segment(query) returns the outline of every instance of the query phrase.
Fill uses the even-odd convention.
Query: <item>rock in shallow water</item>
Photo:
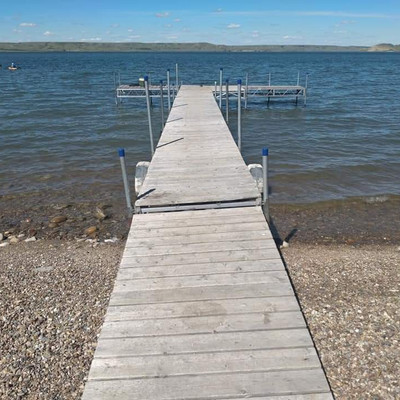
[[[92,227],[87,227],[89,228],[85,229],[84,233],[87,235],[91,235],[95,233],[97,231],[97,227],[95,226],[90,226]]]
[[[57,216],[53,218],[52,218],[50,222],[53,223],[58,224],[66,221],[67,219],[67,217],[65,216],[59,215],[61,216]]]
[[[99,220],[101,221],[107,218],[107,214],[99,207],[97,207],[95,213],[95,217]]]

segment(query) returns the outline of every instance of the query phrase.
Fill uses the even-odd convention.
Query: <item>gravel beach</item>
[[[396,246],[364,246],[358,247],[339,245],[315,246],[295,245],[284,250],[283,255],[315,343],[320,355],[332,388],[337,399],[400,399],[400,248]]]
[[[79,399],[82,392],[122,254],[129,221],[122,213],[116,213],[114,207],[100,206],[107,218],[99,217],[96,203],[82,206],[50,205],[35,211],[24,210],[11,220],[11,212],[0,215],[0,233],[4,235],[0,249],[0,399]],[[282,252],[333,390],[337,399],[399,399],[400,319],[399,311],[400,285],[399,225],[392,222],[400,211],[387,201],[351,209],[337,205],[323,210],[298,207],[293,208],[275,207],[273,216],[275,227],[282,239],[295,230]],[[369,210],[369,222],[380,219],[379,234],[374,235],[365,230],[366,222],[362,217]],[[340,213],[344,222],[349,214],[355,221],[340,228]],[[68,219],[52,224],[51,219],[61,215]],[[90,233],[85,230],[93,225],[98,228]],[[11,236],[17,239],[11,244]],[[33,237],[38,240],[24,241]]]
[[[95,349],[97,337],[102,323],[123,249],[123,244],[105,244],[94,247],[92,243],[48,240],[42,240],[30,243],[17,243],[0,249],[0,399],[79,399],[81,395]]]

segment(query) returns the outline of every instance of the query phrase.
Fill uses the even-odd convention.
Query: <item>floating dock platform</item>
[[[268,100],[272,98],[290,98],[297,99],[302,98],[306,105],[307,89],[305,86],[298,85],[290,86],[254,85],[242,86],[241,91],[241,97],[247,102],[248,98],[267,98]],[[138,85],[125,85],[116,86],[116,99],[133,98],[146,98],[146,92],[145,88]],[[161,98],[161,90],[163,93],[163,97],[167,98],[168,94],[168,90],[167,86],[159,86],[151,85],[149,88],[149,94],[150,98]],[[237,98],[239,91],[237,85],[229,85],[228,94],[229,98]],[[213,91],[215,97],[218,99],[221,95],[219,87],[205,85],[205,87]],[[170,96],[176,95],[176,86],[170,86]],[[223,84],[222,92],[222,98],[226,99],[226,88]]]
[[[262,211],[260,195],[227,127],[210,88],[182,86],[174,103],[140,193],[125,249],[82,399],[203,400],[252,398],[275,400],[327,400],[333,397],[282,260]]]
[[[116,98],[146,98],[146,91],[144,87],[137,85],[133,85],[126,84],[122,85],[118,85],[116,89]],[[161,86],[149,85],[149,96],[152,98],[161,98]],[[168,88],[164,85],[162,88],[164,98],[167,98],[168,94]],[[174,90],[176,94],[175,86],[170,86],[170,94],[172,97]]]

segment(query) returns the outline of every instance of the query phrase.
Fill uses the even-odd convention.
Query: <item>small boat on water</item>
[[[14,71],[21,68],[19,67],[13,63],[12,62],[10,66],[8,66],[8,70],[13,71]]]

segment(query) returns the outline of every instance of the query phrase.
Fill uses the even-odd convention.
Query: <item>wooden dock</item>
[[[83,400],[114,399],[192,400],[252,398],[276,400],[325,400],[333,398],[284,266],[261,209],[259,195],[227,128],[210,89],[183,86],[179,92],[149,169],[140,198],[136,203],[138,214],[134,215],[130,232],[83,396]]]

